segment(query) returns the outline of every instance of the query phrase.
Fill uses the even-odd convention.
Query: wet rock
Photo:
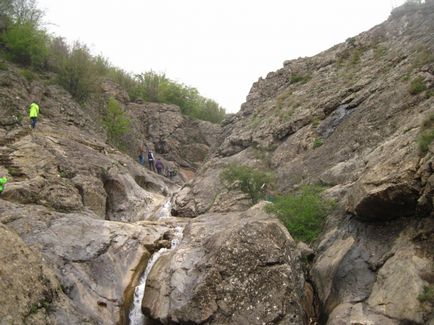
[[[139,225],[130,224],[101,220],[89,213],[62,214],[48,210],[42,207],[34,209],[27,205],[15,205],[8,203],[4,209],[0,209],[1,217],[0,221],[7,223],[8,227],[17,232],[24,242],[41,252],[46,264],[54,271],[67,298],[64,304],[71,305],[71,309],[77,311],[95,323],[114,324],[119,321],[124,309],[128,310],[134,288],[150,254],[145,247],[152,248],[169,228],[167,226],[143,222]]]
[[[302,298],[304,294],[304,281],[298,260],[295,256],[295,244],[285,229],[275,218],[268,215],[263,211],[263,205],[258,205],[245,212],[222,214],[208,214],[199,217],[190,222],[184,231],[184,236],[179,246],[174,252],[159,259],[150,273],[143,302],[143,311],[152,318],[164,323],[170,321],[184,323],[233,324],[261,324],[265,323],[284,324],[303,324],[306,319],[302,305]]]

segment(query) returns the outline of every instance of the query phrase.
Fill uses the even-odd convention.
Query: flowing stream
[[[144,296],[146,285],[147,278],[154,265],[159,258],[177,247],[182,238],[183,232],[183,227],[179,226],[175,226],[174,237],[171,241],[171,248],[162,248],[156,252],[151,256],[149,260],[146,268],[144,272],[139,281],[138,285],[135,289],[133,302],[133,306],[129,314],[129,325],[146,325],[146,318],[141,309],[142,301]],[[156,219],[161,219],[166,218],[170,216],[171,205],[170,200],[167,200],[163,206],[159,210],[156,214]]]

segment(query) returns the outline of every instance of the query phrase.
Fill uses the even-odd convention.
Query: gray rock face
[[[190,222],[184,231],[184,236],[179,246],[174,252],[159,259],[149,275],[143,305],[144,312],[152,318],[164,323],[225,324],[304,324],[307,318],[304,312],[302,302],[304,295],[304,281],[298,260],[295,256],[295,244],[287,232],[274,217],[267,215],[263,210],[263,204],[241,213],[213,214],[202,215]]]
[[[25,243],[40,252],[44,257],[44,265],[48,265],[55,273],[60,282],[57,286],[59,293],[61,284],[63,293],[70,299],[69,305],[73,306],[73,310],[83,315],[93,323],[115,324],[120,321],[122,313],[128,308],[132,298],[132,292],[130,286],[134,287],[147,259],[150,255],[149,250],[155,249],[158,240],[169,230],[169,226],[144,223],[137,225],[99,220],[91,215],[84,213],[60,214],[41,207],[32,209],[27,205],[18,205],[7,203],[5,207],[0,209],[1,216],[0,221],[18,233]],[[57,296],[48,302],[53,305],[55,310],[62,309],[63,303],[56,300]],[[15,286],[16,291],[22,289]]]
[[[1,80],[6,80],[0,87],[0,134],[0,176],[7,175],[9,181],[0,198],[0,224],[4,240],[0,242],[0,252],[10,251],[11,256],[0,254],[1,278],[7,280],[2,291],[6,300],[0,303],[0,324],[117,324],[125,321],[125,314],[130,305],[134,287],[152,251],[160,245],[158,240],[170,229],[167,225],[155,223],[128,224],[124,223],[146,219],[153,214],[164,198],[175,186],[164,178],[149,172],[132,159],[108,145],[90,114],[72,100],[69,94],[55,86],[45,86],[36,82],[29,84],[11,64],[7,70],[0,70]],[[40,97],[41,114],[36,129],[28,129],[25,109],[36,92]],[[13,255],[16,263],[11,261]]]
[[[432,247],[434,192],[434,143],[429,144],[425,153],[418,149],[419,135],[429,124],[434,113],[432,98],[434,70],[433,63],[434,7],[431,1],[424,4],[406,5],[402,11],[395,11],[387,21],[314,57],[287,61],[282,68],[255,82],[240,112],[223,122],[222,142],[206,165],[199,171],[198,176],[175,200],[174,210],[188,207],[188,215],[193,216],[212,211],[242,210],[240,193],[226,191],[218,177],[220,171],[231,162],[275,171],[277,192],[288,192],[304,184],[320,183],[328,187],[325,195],[337,201],[339,208],[328,219],[324,233],[313,247],[316,252],[311,275],[329,324],[421,324],[428,323],[432,317],[432,305],[417,299],[425,287],[433,285]],[[411,94],[409,88],[414,78],[420,78],[427,89],[419,94]],[[238,204],[234,204],[229,198],[237,198]]]
[[[318,290],[319,297],[323,304],[324,312],[330,315],[328,324],[343,324],[351,320],[365,318],[379,324],[383,321],[387,324],[399,324],[401,319],[419,324],[426,322],[430,316],[429,308],[417,299],[425,286],[429,285],[433,273],[432,256],[429,252],[432,240],[427,239],[427,234],[432,234],[434,223],[427,219],[409,221],[405,219],[385,224],[366,225],[353,219],[347,219],[337,227],[335,226],[328,231],[318,248],[319,251],[312,270],[312,276]]]
[[[196,169],[202,164],[207,157],[209,153],[216,145],[218,137],[221,131],[220,126],[204,121],[193,120],[182,115],[180,109],[174,105],[149,103],[144,104],[128,103],[128,109],[133,121],[133,128],[137,134],[136,139],[142,139],[140,143],[144,143],[149,147],[154,150],[156,154],[165,160],[174,162],[178,166]],[[132,154],[136,155],[138,143],[137,146],[130,149]]]

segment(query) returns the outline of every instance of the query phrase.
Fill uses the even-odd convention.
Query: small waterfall
[[[156,219],[158,220],[166,218],[170,217],[171,212],[172,203],[171,205],[171,199],[168,199],[161,208],[157,211],[156,215]]]
[[[140,279],[139,284],[135,289],[134,297],[133,302],[133,306],[129,314],[130,325],[146,325],[146,319],[141,310],[141,306],[145,291],[147,278],[153,266],[160,257],[166,254],[177,247],[180,242],[182,238],[183,232],[183,227],[179,226],[175,226],[174,237],[171,242],[171,245],[170,249],[166,248],[162,248],[158,251],[152,255],[144,272]],[[159,219],[168,217],[170,214],[171,204],[169,199],[157,213],[157,218]]]

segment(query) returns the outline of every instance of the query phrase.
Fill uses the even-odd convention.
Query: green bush
[[[413,79],[410,84],[409,87],[409,91],[411,95],[416,95],[426,90],[427,88],[422,77],[418,77],[414,79]]]
[[[28,81],[30,82],[34,80],[34,76],[33,72],[27,69],[23,69],[20,71],[22,76]]]
[[[377,58],[377,60],[384,56],[387,53],[388,49],[384,46],[378,45],[380,46],[377,46],[374,50],[374,56],[376,60]]]
[[[291,74],[290,82],[293,83],[305,83],[310,80],[311,77],[309,75],[293,74],[292,76]]]
[[[312,185],[308,185],[293,193],[276,197],[273,203],[266,207],[267,211],[276,214],[294,238],[299,241],[303,241],[309,243],[316,239],[321,232],[325,218],[332,210],[336,206],[334,202],[325,200],[321,198],[322,187]]]
[[[40,68],[44,66],[48,55],[47,42],[47,36],[45,32],[37,28],[34,23],[26,21],[19,23],[14,23],[10,25],[1,37],[0,42],[3,43],[6,49],[6,57],[13,61],[23,65],[32,66],[36,68]]]
[[[314,149],[319,147],[323,145],[324,141],[324,140],[320,138],[316,138],[314,141],[313,146]]]
[[[273,188],[274,178],[271,173],[258,170],[247,166],[235,164],[231,164],[224,169],[220,175],[223,182],[228,184],[228,188],[236,188],[249,195],[249,197],[254,205],[256,203],[261,199],[265,197],[267,189]]]
[[[434,55],[430,49],[422,45],[421,45],[416,48],[416,53],[413,58],[411,68],[413,69],[417,69],[422,67],[427,64],[434,62]]]
[[[97,83],[96,84],[97,79],[96,66],[93,59],[86,46],[76,42],[73,46],[67,57],[64,58],[57,63],[61,64],[56,68],[58,75],[58,81],[78,102],[82,103],[86,101],[92,93],[96,91]]]
[[[225,118],[225,110],[218,105],[215,101],[202,97],[196,89],[173,81],[169,79],[163,74],[160,74],[150,71],[136,76],[138,84],[134,94],[135,97],[141,98],[146,101],[174,104],[180,107],[182,114],[214,123],[219,123]]]
[[[425,303],[426,302],[431,304],[434,305],[434,285],[430,285],[428,286],[424,286],[423,292],[418,296],[418,300],[423,303]]]
[[[106,113],[103,119],[103,124],[106,130],[109,141],[117,146],[121,146],[121,138],[128,130],[130,122],[126,114],[122,109],[118,101],[114,98],[110,97],[108,102],[107,109]]]
[[[434,114],[432,114],[425,119],[421,127],[421,130],[417,140],[420,152],[422,153],[426,153],[427,152],[430,145],[434,139]]]

